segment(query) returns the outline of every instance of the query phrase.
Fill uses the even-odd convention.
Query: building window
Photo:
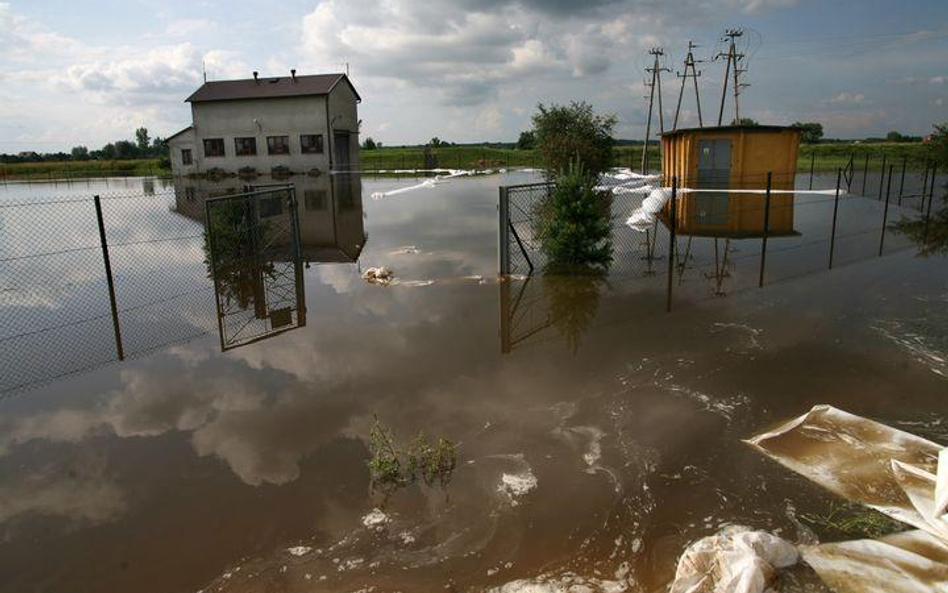
[[[183,165],[191,165],[193,161],[192,158],[192,149],[181,149],[181,160]]]
[[[242,137],[238,138],[235,138],[235,148],[237,156],[249,156],[256,155],[256,139],[253,137]]]
[[[267,136],[268,152],[270,155],[281,154],[289,154],[289,147],[288,136]]]
[[[323,136],[320,134],[305,134],[300,136],[301,150],[302,153],[311,154],[319,154],[323,153]]]
[[[204,139],[204,147],[205,157],[221,157],[225,156],[224,140],[221,138],[216,138],[212,139]]]

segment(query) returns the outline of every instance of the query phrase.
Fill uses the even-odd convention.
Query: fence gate
[[[304,326],[306,317],[299,230],[295,189],[284,185],[206,200],[206,211],[208,264],[214,284],[221,349],[227,350],[261,340],[282,332]]]

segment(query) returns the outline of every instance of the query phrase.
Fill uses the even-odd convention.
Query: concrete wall
[[[198,155],[200,151],[195,140],[194,129],[181,133],[168,141],[169,154],[172,170],[175,175],[188,175],[197,172]],[[190,149],[192,154],[192,163],[189,165],[185,165],[182,160],[182,150]]]
[[[330,117],[332,121],[332,127],[334,134],[349,134],[349,153],[350,169],[358,169],[359,159],[359,129],[357,103],[356,96],[349,84],[340,81],[333,90],[329,97],[329,103]],[[331,148],[336,151],[336,145],[334,141]],[[338,159],[334,156],[333,164],[337,164]]]

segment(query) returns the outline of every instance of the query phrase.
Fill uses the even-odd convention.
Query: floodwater
[[[23,366],[33,388],[7,392],[0,404],[0,591],[147,592],[241,591],[564,591],[661,591],[673,576],[676,559],[687,544],[731,522],[770,531],[792,540],[833,537],[800,518],[825,513],[840,500],[754,451],[740,440],[824,402],[948,444],[948,275],[944,256],[919,258],[909,240],[892,233],[878,258],[880,203],[852,197],[841,207],[851,231],[834,270],[826,271],[828,201],[801,195],[791,235],[770,239],[765,287],[758,288],[760,240],[695,238],[692,259],[674,265],[672,313],[666,312],[666,257],[627,265],[642,237],[622,234],[611,276],[603,280],[542,277],[497,280],[497,186],[532,180],[526,173],[459,179],[431,188],[372,201],[370,194],[412,184],[418,180],[365,178],[326,198],[320,186],[300,188],[305,323],[271,337],[222,351],[212,287],[189,292],[188,274],[205,283],[200,197],[228,188],[165,188],[141,217],[114,218],[127,239],[149,219],[178,239],[120,262],[119,297],[124,282],[161,294],[190,293],[184,301],[168,298],[147,322],[125,312],[126,350],[145,342],[144,353],[115,363],[108,303],[93,330],[66,338],[56,331],[4,352],[4,376]],[[405,444],[421,431],[456,442],[457,465],[446,485],[417,483],[385,494],[369,486],[369,432],[375,417]],[[4,289],[0,320],[83,310],[102,300],[76,274],[58,297],[24,303],[15,289]],[[0,194],[7,203],[109,190],[93,182],[87,187],[8,186]],[[393,270],[398,281],[384,287],[361,280],[360,271],[381,264]],[[798,568],[784,580],[785,590],[823,590],[808,571]],[[41,373],[80,351],[94,354],[43,382]],[[75,222],[70,232],[95,239],[93,227]],[[35,262],[35,273],[48,281],[56,275]],[[15,213],[3,210],[8,237]]]

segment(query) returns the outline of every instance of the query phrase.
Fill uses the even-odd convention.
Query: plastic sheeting
[[[776,461],[846,499],[862,504],[918,529],[878,539],[824,544],[803,549],[804,558],[827,584],[840,593],[912,593],[926,591],[948,593],[948,516],[944,515],[948,484],[948,456],[942,446],[922,438],[826,405],[819,405],[802,416],[747,441]]]
[[[777,581],[777,569],[788,567],[798,563],[799,554],[793,545],[780,538],[764,532],[751,530],[740,526],[728,526],[716,535],[704,538],[692,544],[679,559],[675,578],[669,593],[760,593],[771,590]]]

